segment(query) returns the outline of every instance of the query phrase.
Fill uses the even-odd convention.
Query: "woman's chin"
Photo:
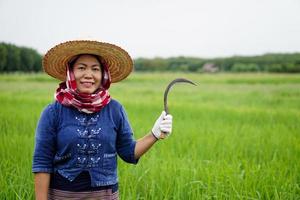
[[[86,94],[91,94],[95,92],[97,90],[95,89],[89,88],[85,88],[83,89],[78,89],[78,92]]]

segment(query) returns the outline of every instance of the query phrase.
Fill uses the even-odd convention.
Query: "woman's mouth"
[[[81,82],[81,85],[87,88],[91,87],[95,84],[92,82]]]

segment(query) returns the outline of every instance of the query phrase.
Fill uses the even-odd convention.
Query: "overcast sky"
[[[181,56],[213,57],[239,55],[257,55],[270,52],[300,52],[300,0],[84,0],[0,0],[0,41],[12,43],[18,45],[31,47],[43,54],[50,48],[56,44],[67,40],[80,39],[93,39],[116,44],[127,50],[134,58],[141,57],[159,57]]]

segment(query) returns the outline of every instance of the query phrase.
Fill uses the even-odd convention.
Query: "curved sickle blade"
[[[197,85],[193,82],[187,79],[181,78],[177,78],[170,82],[165,90],[164,95],[164,109],[167,114],[169,113],[168,104],[168,94],[171,88],[174,84],[182,82],[183,83],[188,83],[196,86]]]

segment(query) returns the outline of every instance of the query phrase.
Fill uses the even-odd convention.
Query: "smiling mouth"
[[[95,84],[91,82],[81,82],[81,85],[88,88],[93,86]]]

